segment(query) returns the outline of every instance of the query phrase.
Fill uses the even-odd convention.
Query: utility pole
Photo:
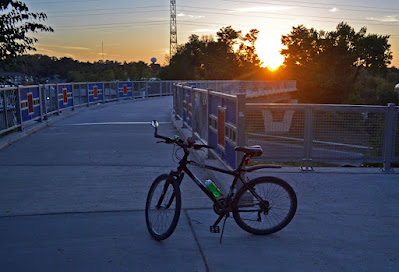
[[[175,53],[176,55],[177,49],[177,33],[176,14],[176,0],[170,0],[170,60]]]

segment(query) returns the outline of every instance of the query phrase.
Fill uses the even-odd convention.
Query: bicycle
[[[236,147],[235,151],[244,153],[238,168],[231,171],[189,160],[190,149],[198,150],[203,148],[214,149],[210,145],[196,144],[194,139],[189,138],[185,141],[177,136],[173,138],[158,135],[158,123],[155,119],[151,123],[155,130],[154,137],[163,140],[156,142],[176,145],[184,150],[184,155],[178,163],[177,170],[157,177],[152,184],[148,193],[145,210],[146,225],[149,232],[154,239],[160,241],[169,237],[176,228],[180,216],[181,206],[181,198],[180,185],[186,173],[214,203],[213,207],[214,211],[219,217],[210,228],[210,233],[219,233],[220,229],[218,225],[225,216],[220,241],[222,240],[225,223],[231,212],[237,225],[249,233],[260,235],[266,235],[274,233],[286,227],[294,217],[297,207],[297,198],[293,189],[288,183],[281,179],[269,176],[259,177],[252,180],[243,177],[245,173],[248,173],[265,168],[278,168],[282,166],[272,165],[259,165],[246,167],[252,157],[260,156],[263,152],[260,146],[242,147]],[[216,197],[186,166],[191,165],[235,176],[226,197]],[[241,187],[236,186],[240,179]]]

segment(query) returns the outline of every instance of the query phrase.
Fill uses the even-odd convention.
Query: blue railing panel
[[[133,96],[133,83],[131,82],[119,82],[118,85],[118,94],[119,98],[132,98]]]
[[[57,88],[58,98],[58,102],[59,108],[60,110],[68,108],[73,106],[73,96],[72,85],[70,84],[59,84]]]
[[[24,87],[20,88],[20,105],[22,122],[24,122],[32,120],[37,118],[40,117],[40,91],[38,86],[34,86],[32,87]]]
[[[104,86],[102,82],[100,83],[88,83],[88,89],[89,99],[89,103],[94,103],[99,102],[104,100],[103,91],[104,93]]]

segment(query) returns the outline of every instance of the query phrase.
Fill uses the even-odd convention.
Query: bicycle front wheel
[[[179,219],[181,208],[181,195],[179,187],[173,181],[173,177],[167,174],[164,174],[155,179],[149,191],[147,198],[145,211],[146,223],[148,231],[154,239],[159,241],[167,238],[172,234],[176,227]]]
[[[266,235],[277,232],[287,226],[294,216],[297,208],[297,198],[295,193],[291,186],[283,180],[273,177],[261,177],[253,180],[248,183],[249,189],[244,186],[238,191],[233,201],[233,216],[237,224],[244,230],[250,233],[260,235]]]

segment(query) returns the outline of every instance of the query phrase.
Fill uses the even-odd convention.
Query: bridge
[[[121,101],[93,104],[88,107],[76,107],[74,111],[64,111],[45,120],[29,123],[22,132],[15,132],[0,139],[2,146],[8,146],[0,151],[0,266],[3,271],[233,271],[370,271],[399,271],[398,225],[399,189],[397,169],[386,174],[375,168],[319,168],[313,172],[303,172],[299,168],[285,167],[255,174],[277,176],[289,182],[298,194],[298,211],[292,222],[283,230],[270,236],[253,236],[239,229],[231,219],[227,221],[223,243],[219,245],[219,236],[209,233],[209,227],[216,218],[208,199],[185,177],[182,186],[183,209],[177,229],[171,237],[161,243],[152,240],[145,227],[144,210],[146,194],[154,178],[176,166],[172,159],[172,146],[156,144],[149,121],[155,119],[161,122],[159,132],[166,135],[200,135],[190,123],[170,115],[176,103],[170,96]],[[212,177],[219,185],[226,182],[225,177],[212,175],[192,168],[201,179]],[[223,161],[198,155],[208,163],[222,166]],[[28,134],[15,142],[15,136]],[[190,116],[194,121],[195,110]]]

